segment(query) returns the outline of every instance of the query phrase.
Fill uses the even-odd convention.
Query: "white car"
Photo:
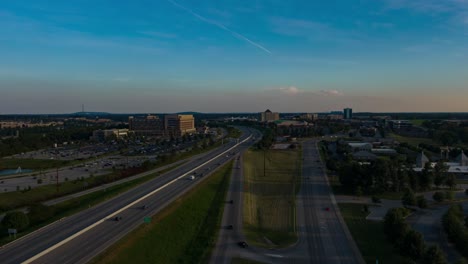
[[[192,176],[189,176],[190,181],[191,180],[195,180],[195,176],[194,175],[190,175]]]

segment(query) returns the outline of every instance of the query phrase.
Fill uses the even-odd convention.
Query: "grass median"
[[[301,153],[299,149],[290,149],[288,150],[278,150],[258,151],[250,150],[245,153],[243,158],[244,164],[244,232],[249,243],[257,246],[269,248],[279,248],[288,246],[297,242],[297,236],[295,228],[296,205],[295,207],[296,194],[299,189],[301,169]]]
[[[215,243],[223,211],[226,194],[232,169],[232,161],[218,170],[193,189],[152,217],[152,223],[142,225],[96,258],[92,263],[113,263],[117,264],[136,263],[207,263]]]
[[[379,264],[396,263],[411,263],[409,260],[399,254],[398,250],[389,242],[385,236],[383,229],[383,222],[365,220],[368,213],[362,211],[363,206],[358,204],[352,204],[340,203],[339,206],[342,215],[366,263],[373,264],[378,262]]]

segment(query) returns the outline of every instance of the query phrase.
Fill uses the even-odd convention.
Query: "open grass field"
[[[298,149],[294,150],[270,150],[265,152],[251,150],[246,152],[243,157],[244,163],[244,179],[245,183],[244,188],[244,231],[249,242],[255,245],[270,248],[284,247],[296,242],[297,238],[295,230],[295,196],[298,190],[301,170],[301,151]],[[264,159],[266,169],[264,171]]]
[[[339,204],[340,209],[343,217],[367,264],[375,264],[377,259],[379,264],[390,264],[397,263],[401,264],[408,263],[412,262],[400,255],[390,242],[387,240],[383,231],[383,222],[369,221],[365,219],[368,213],[362,212],[362,205],[356,204]]]
[[[427,120],[421,119],[413,119],[415,120],[410,120],[411,123],[415,126],[422,126],[422,124]]]
[[[396,140],[401,143],[407,143],[414,146],[417,146],[422,143],[425,144],[437,146],[441,145],[429,138],[422,138],[408,137],[402,136],[392,133],[390,133],[389,136],[390,137],[395,139]]]
[[[73,161],[59,160],[54,160],[32,159],[0,159],[0,170],[5,169],[16,169],[19,167],[23,168],[21,169],[43,170],[55,168],[58,168],[69,165],[73,163]]]
[[[92,263],[191,263],[207,263],[215,242],[221,219],[227,190],[232,169],[232,161],[218,170],[211,176],[152,218],[152,223],[143,225],[120,241],[94,260]]]

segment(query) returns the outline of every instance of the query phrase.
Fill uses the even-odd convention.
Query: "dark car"
[[[235,201],[231,200],[229,202],[230,204],[234,204],[232,203]]]
[[[226,226],[226,229],[231,230],[233,229],[233,225],[230,225]]]
[[[117,216],[113,219],[116,221],[118,221],[122,220],[122,217],[121,216]]]
[[[330,208],[329,207],[325,207],[324,210],[326,211],[330,211]]]
[[[143,205],[142,208],[144,210],[148,208],[148,206],[147,205]]]
[[[247,248],[248,246],[248,244],[246,242],[242,241],[237,243],[239,244],[238,245],[243,248]]]

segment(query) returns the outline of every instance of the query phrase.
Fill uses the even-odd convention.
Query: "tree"
[[[468,264],[468,260],[466,260],[466,259],[462,257],[463,258],[458,259],[455,263],[456,264]]]
[[[446,197],[444,193],[442,192],[435,192],[433,195],[433,199],[437,202],[442,202],[445,198]]]
[[[408,224],[404,220],[404,215],[402,210],[398,208],[391,208],[387,213],[384,218],[384,232],[391,243],[396,243],[402,240],[405,236],[409,229]]]
[[[409,188],[406,188],[404,194],[402,198],[402,201],[403,205],[408,206],[412,206],[416,205],[416,198],[413,191]]]
[[[416,197],[418,207],[421,208],[427,208],[428,204],[427,205],[427,201],[423,195],[420,195]]]
[[[445,180],[445,185],[451,189],[454,189],[456,186],[456,178],[454,174],[450,173],[451,174],[448,174]]]
[[[11,212],[6,213],[2,221],[2,225],[7,228],[11,228],[19,230],[22,230],[29,226],[29,220],[28,216],[24,213],[20,211],[13,211]]]
[[[406,234],[401,245],[401,250],[402,254],[407,256],[414,260],[415,261],[417,261],[421,259],[425,251],[425,242],[424,242],[422,234],[414,230],[409,230]]]
[[[33,222],[41,222],[46,220],[53,216],[54,212],[54,211],[53,207],[46,206],[42,204],[38,203],[33,205],[29,207],[29,211],[28,215],[32,223]]]
[[[447,176],[446,174],[448,169],[444,162],[440,160],[441,161],[438,161],[434,167],[433,173],[434,175],[434,185],[436,185],[438,187],[446,182],[447,178]]]
[[[421,263],[428,264],[446,264],[447,262],[443,253],[439,247],[437,246],[430,246],[424,253]]]
[[[420,174],[420,182],[419,180],[420,187],[422,190],[426,190],[430,189],[433,183],[433,174],[431,166],[429,162],[427,163],[426,163],[423,169]]]
[[[455,193],[452,191],[446,191],[445,194],[446,199],[451,201],[455,199]]]

